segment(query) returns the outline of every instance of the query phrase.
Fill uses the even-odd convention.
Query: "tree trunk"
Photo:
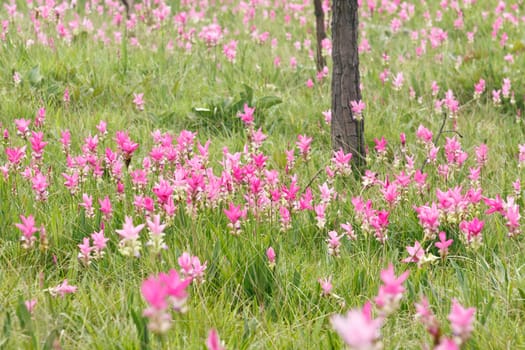
[[[335,151],[341,149],[346,153],[351,152],[356,165],[359,167],[365,165],[364,120],[354,120],[349,102],[361,100],[359,70],[358,41],[358,9],[357,0],[333,0],[332,10],[332,54],[333,62],[332,85],[332,121],[331,130],[332,146]]]
[[[317,50],[317,54],[316,58],[317,70],[319,73],[326,65],[326,61],[323,55],[322,50],[322,42],[326,37],[324,13],[322,6],[322,0],[314,0],[314,4],[316,21],[316,28]]]

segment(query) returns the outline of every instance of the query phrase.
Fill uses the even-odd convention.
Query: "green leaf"
[[[132,308],[130,312],[134,323],[136,327],[140,342],[140,349],[143,350],[148,350],[149,348],[149,331],[147,327],[147,322],[146,318],[136,313]]]
[[[55,341],[57,338],[59,334],[59,332],[56,328],[49,333],[49,334],[46,339],[46,341],[43,347],[43,350],[50,350],[55,349]]]
[[[487,317],[492,309],[494,298],[495,297],[491,296],[489,301],[485,308],[484,307],[483,313],[480,319],[480,323],[483,325],[485,325]]]
[[[40,72],[39,66],[35,66],[29,71],[28,75],[28,79],[29,83],[33,86],[37,86],[38,85],[42,82],[43,78]]]
[[[267,109],[271,107],[279,104],[282,103],[282,99],[276,96],[271,95],[273,96],[265,96],[257,100],[256,104],[256,108],[260,110],[265,109]]]

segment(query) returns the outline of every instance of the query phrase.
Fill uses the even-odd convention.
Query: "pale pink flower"
[[[351,310],[345,315],[347,316],[336,315],[331,318],[331,322],[333,327],[336,331],[343,339],[346,345],[355,350],[371,350],[380,349],[381,347],[379,343],[380,334],[380,330],[382,323],[382,319],[372,319],[371,315],[367,308],[363,308],[362,310],[356,309]]]
[[[140,257],[141,242],[139,240],[139,235],[140,231],[144,228],[145,224],[140,224],[134,227],[132,219],[130,216],[126,216],[123,228],[115,231],[121,236],[121,240],[119,243],[119,250],[122,255],[129,256],[133,256]]]
[[[375,299],[376,304],[380,310],[386,314],[389,314],[397,308],[401,299],[405,289],[402,285],[408,277],[409,271],[407,270],[398,277],[395,276],[393,264],[389,264],[388,268],[381,271],[381,279],[383,283],[380,287],[378,294]]]
[[[303,157],[305,159],[307,158],[310,150],[310,146],[313,139],[310,137],[305,136],[307,135],[298,135],[298,140],[296,144],[299,150],[299,152]]]
[[[133,102],[137,110],[142,111],[144,110],[144,103],[145,105],[144,97],[144,93],[133,93]]]
[[[65,279],[62,283],[52,288],[48,289],[49,293],[54,297],[59,296],[63,298],[66,294],[76,293],[77,287],[69,284],[67,279]]]
[[[455,299],[453,299],[450,313],[448,316],[448,320],[450,321],[452,330],[455,336],[459,337],[463,341],[467,340],[470,336],[473,330],[473,325],[475,318],[476,308],[471,307],[469,308],[465,308]]]
[[[440,241],[435,243],[435,246],[439,249],[440,255],[443,259],[448,253],[448,248],[452,245],[453,241],[453,239],[446,240],[446,233],[444,232],[440,232],[439,235],[439,239]]]
[[[207,350],[225,350],[224,344],[220,341],[217,331],[214,329],[210,329],[206,343]]]
[[[332,282],[332,277],[330,276],[326,278],[319,278],[318,281],[320,285],[321,289],[321,295],[326,297],[331,295],[333,287]]]
[[[407,263],[414,262],[419,264],[422,259],[423,259],[425,255],[425,251],[424,249],[419,242],[419,241],[415,240],[414,246],[407,246],[406,248],[409,255],[410,256],[402,260],[403,262]]]

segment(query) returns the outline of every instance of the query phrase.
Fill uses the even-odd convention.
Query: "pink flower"
[[[276,260],[276,255],[274,250],[273,247],[270,246],[266,251],[266,255],[268,260],[269,267],[273,269],[274,266],[275,268]]]
[[[421,245],[418,241],[415,241],[414,246],[407,246],[406,248],[409,255],[409,257],[402,260],[403,262],[408,263],[413,262],[418,263],[424,258],[425,252],[424,248]]]
[[[15,148],[6,148],[5,151],[6,154],[9,162],[12,165],[16,167],[20,164],[20,162],[25,156],[26,146],[21,146],[23,147]]]
[[[371,314],[363,308],[362,310],[354,309],[349,311],[346,316],[336,315],[331,318],[331,322],[333,327],[336,331],[343,339],[345,343],[353,349],[358,350],[370,350],[379,348],[378,343],[380,336],[380,328],[382,324],[382,319],[372,319]]]
[[[335,231],[329,231],[328,234],[327,242],[328,248],[328,254],[331,255],[335,256],[339,256],[339,251],[341,243],[340,239],[343,236],[339,236],[337,232]]]
[[[214,329],[210,329],[206,343],[207,350],[225,350],[225,348],[221,342],[218,335],[217,331]]]
[[[445,232],[441,232],[440,231],[439,236],[440,241],[435,243],[435,246],[439,249],[441,257],[444,258],[448,253],[448,249],[453,242],[453,239],[446,240],[446,234]]]
[[[440,328],[439,323],[431,309],[426,297],[422,297],[419,303],[415,303],[416,314],[415,317],[417,319],[424,325],[429,333],[435,338],[439,336]]]
[[[332,281],[332,277],[330,276],[327,278],[319,278],[318,281],[320,285],[322,291],[321,294],[323,296],[330,296],[333,288],[333,286],[331,282]]]
[[[111,202],[108,196],[105,196],[103,200],[100,200],[99,198],[100,210],[103,215],[105,220],[109,220],[111,218],[112,214],[112,207]]]
[[[362,120],[362,113],[366,106],[365,103],[360,100],[356,101],[350,101],[350,106],[352,111],[352,115],[355,120]]]
[[[62,297],[62,298],[67,294],[75,293],[77,289],[77,287],[72,285],[70,285],[69,286],[67,278],[62,282],[63,283],[56,286],[57,287],[49,288],[48,290],[51,295],[55,297],[58,296]]]
[[[478,218],[474,217],[471,221],[464,220],[460,222],[459,227],[463,233],[467,244],[471,244],[475,247],[479,246],[482,240],[481,231],[484,226],[484,221],[478,219]]]
[[[26,300],[24,303],[29,313],[32,314],[37,303],[37,300],[35,299],[31,299],[33,300]]]
[[[144,93],[134,93],[133,96],[133,103],[134,103],[137,110],[142,111],[144,110],[144,104],[145,102],[143,98],[144,97]]]
[[[248,106],[249,105],[245,103],[244,106],[244,112],[243,112],[238,115],[241,120],[248,126],[253,125],[254,121],[254,117],[255,107],[252,108]]]
[[[80,251],[77,257],[86,266],[90,264],[91,256],[91,252],[93,249],[90,244],[90,240],[89,237],[84,237],[83,242],[83,243],[78,245],[78,247]]]
[[[34,218],[31,214],[27,217],[20,215],[20,220],[21,218],[22,223],[18,223],[14,225],[22,232],[21,242],[22,240],[24,247],[28,248],[32,246],[36,240],[36,237],[34,237],[34,234],[39,231],[35,226],[35,222]]]
[[[228,209],[224,209],[223,211],[227,217],[230,222],[228,225],[232,231],[230,231],[234,234],[238,234],[242,231],[240,231],[241,223],[241,219],[246,217],[247,212],[246,209],[241,209],[241,205],[237,206],[236,206],[232,203],[230,203]]]
[[[140,257],[141,242],[138,240],[140,231],[144,228],[145,224],[140,224],[136,226],[133,225],[132,218],[126,215],[124,224],[122,229],[115,231],[121,236],[121,240],[119,244],[119,249],[122,254],[126,256],[133,256]]]
[[[390,263],[387,269],[381,271],[381,279],[383,283],[380,287],[377,297],[375,299],[376,304],[385,314],[389,314],[397,308],[400,300],[405,289],[402,285],[408,277],[410,271],[406,271],[397,278],[394,273],[394,267]]]
[[[433,350],[460,350],[460,348],[453,339],[446,338],[442,338],[439,343]]]
[[[421,125],[420,124],[416,132],[416,137],[421,141],[424,143],[429,144],[432,142],[433,134],[430,130]]]
[[[470,308],[464,308],[456,299],[452,299],[452,306],[450,314],[448,315],[448,319],[450,322],[453,333],[457,336],[463,341],[469,338],[471,333],[473,330],[473,325],[476,309],[472,307]]]
[[[309,153],[312,140],[312,138],[305,135],[298,135],[298,140],[296,144],[299,150],[299,153],[304,157],[302,158],[306,159]]]

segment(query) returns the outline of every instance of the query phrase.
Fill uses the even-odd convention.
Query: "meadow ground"
[[[0,8],[0,118],[3,137],[0,150],[0,347],[8,349],[132,349],[136,348],[205,349],[210,328],[216,330],[226,349],[341,349],[363,334],[362,344],[392,349],[444,348],[448,339],[466,349],[525,349],[525,260],[522,221],[525,146],[522,116],[524,108],[525,18],[523,1],[363,1],[360,10],[360,65],[368,152],[366,169],[352,171],[344,154],[335,155],[330,146],[330,59],[326,69],[317,73],[315,61],[315,21],[311,1],[263,0],[144,1],[127,20],[120,1],[77,0],[77,7],[53,0],[5,1]],[[436,317],[423,315],[425,297]],[[385,272],[390,263],[402,282]],[[328,28],[331,6],[324,0]],[[352,316],[338,324],[334,315],[348,315]],[[331,47],[329,38],[323,45],[327,58]]]

